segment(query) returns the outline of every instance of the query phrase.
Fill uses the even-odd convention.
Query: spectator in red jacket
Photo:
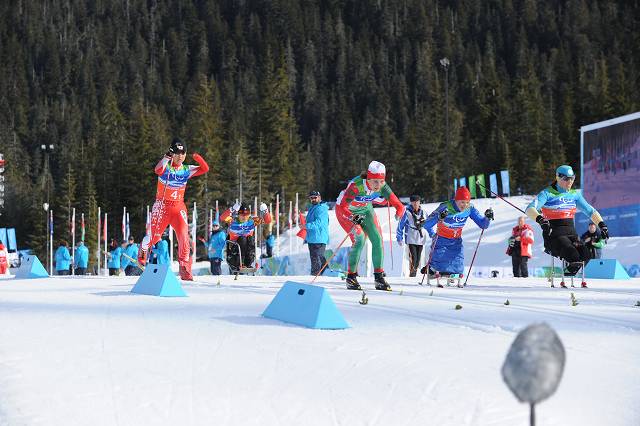
[[[509,249],[508,253],[512,256],[513,273],[514,277],[528,277],[528,267],[527,263],[529,258],[532,257],[532,245],[534,241],[534,234],[532,229],[529,225],[525,223],[526,217],[524,216],[518,218],[518,225],[512,229],[512,235],[509,240]]]
[[[2,275],[6,274],[8,267],[7,251],[4,246],[2,242],[0,242],[0,275]]]

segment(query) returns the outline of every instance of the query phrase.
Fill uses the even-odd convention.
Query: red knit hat
[[[369,165],[367,172],[367,179],[385,179],[386,171],[385,165],[377,161],[372,161]]]
[[[456,200],[465,201],[469,201],[471,200],[471,196],[470,192],[468,188],[464,186],[457,188],[454,199]]]

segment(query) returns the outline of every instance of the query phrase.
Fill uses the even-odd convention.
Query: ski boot
[[[346,279],[347,289],[352,290],[362,290],[361,286],[360,285],[357,280],[358,273],[348,273]]]
[[[138,264],[143,268],[145,267],[147,259],[148,249],[149,248],[145,249],[142,247],[149,247],[149,237],[145,236],[142,241],[140,247],[137,259]]]
[[[179,273],[181,280],[186,281],[193,281],[193,277],[191,271],[191,265],[189,261],[185,262],[187,263],[180,263],[179,269]]]
[[[383,272],[374,272],[375,289],[379,290],[388,291],[392,291],[391,287],[389,285],[386,281],[384,277],[385,277],[385,273]]]

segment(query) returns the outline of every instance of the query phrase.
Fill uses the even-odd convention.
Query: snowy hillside
[[[495,220],[485,232],[474,264],[472,276],[489,277],[491,271],[499,270],[500,276],[512,277],[511,258],[505,254],[512,228],[516,226],[518,217],[524,215],[500,199],[473,199],[473,204],[482,214],[489,206],[495,211]],[[617,238],[613,237],[603,251],[603,258],[617,258],[632,276],[640,276],[640,237],[631,237]],[[393,262],[391,258],[389,243],[389,214],[386,208],[377,208],[376,211],[385,241],[385,270],[388,276],[401,276],[402,248],[396,244],[396,233],[397,223],[394,218],[394,210],[391,208],[391,237],[393,244]],[[308,250],[300,238],[294,236],[298,229],[294,229],[293,233],[287,232],[281,236],[279,247],[281,257],[289,257],[289,270],[296,274],[306,274],[309,270]],[[527,218],[535,233],[535,241],[533,249],[533,257],[529,262],[530,275],[543,276],[542,267],[551,267],[551,258],[544,253],[542,235],[538,225]],[[464,229],[463,236],[465,252],[465,263],[468,268],[481,231],[470,219]],[[338,223],[333,210],[329,212],[330,224],[330,242],[328,248],[334,249],[345,236],[345,232]],[[524,210],[533,198],[532,196],[517,196],[506,198],[513,204]],[[429,213],[439,205],[432,203],[421,206]],[[363,259],[360,274],[365,276],[366,259]],[[426,263],[428,247],[423,253],[422,266]],[[405,277],[408,273],[408,260],[405,259]],[[577,231],[581,234],[587,230],[578,228]],[[346,240],[345,247],[350,246],[350,241]],[[362,256],[366,257],[366,249]]]

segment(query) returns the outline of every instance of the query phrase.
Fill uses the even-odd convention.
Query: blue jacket
[[[121,267],[121,254],[123,250],[120,246],[119,246],[109,252],[111,256],[108,259],[107,267],[111,269],[120,269]]]
[[[137,244],[135,243],[131,243],[124,249],[124,253],[128,256],[134,259],[137,259],[138,255],[138,251],[139,249]],[[126,267],[133,264],[134,263],[127,258],[128,257],[122,256],[121,263],[121,267],[122,269],[126,269]]]
[[[307,243],[318,244],[329,244],[329,226],[328,207],[325,202],[318,203],[320,204],[310,206],[306,218],[306,223],[305,227],[307,232],[306,237]]]
[[[267,246],[273,248],[275,245],[275,235],[271,234],[270,233],[265,242]]]
[[[65,270],[69,270],[70,263],[71,257],[68,248],[64,246],[59,246],[55,253],[56,267],[57,271]]]
[[[236,238],[239,237],[246,237],[254,235],[256,226],[252,217],[241,223],[237,217],[230,222],[228,230],[229,230],[229,234]]]
[[[207,244],[207,248],[208,258],[211,259],[218,258],[223,259],[223,252],[226,242],[226,232],[222,230],[218,230],[217,232],[212,232],[211,236]]]
[[[454,200],[449,201],[441,204],[428,217],[423,226],[423,227],[430,231],[430,235],[436,234],[432,229],[438,222],[440,211],[447,210],[447,215],[442,222],[442,226],[452,231],[456,231],[462,234],[462,229],[465,225],[468,218],[470,218],[482,229],[487,229],[491,221],[484,216],[472,205],[464,211],[459,210]]]
[[[79,245],[76,249],[75,254],[75,268],[87,268],[88,264],[89,251],[87,247],[83,243],[79,243]]]
[[[574,218],[576,210],[583,212],[587,217],[591,217],[595,210],[584,198],[580,190],[572,189],[567,191],[554,183],[540,192],[536,197],[527,207],[527,209],[532,207],[539,211],[544,218],[551,219],[555,219]]]
[[[489,226],[490,220],[484,216],[472,205],[464,211],[459,210],[455,201],[451,200],[442,204],[429,215],[423,227],[427,228],[431,234],[436,234],[431,228],[438,223],[439,213],[444,210],[447,210],[448,214],[442,222],[442,228],[438,233],[438,237],[432,250],[433,252],[430,265],[431,269],[441,272],[446,272],[460,274],[464,273],[464,259],[462,237],[462,229],[466,223],[467,219],[471,218],[480,228],[485,229]],[[445,237],[443,234],[455,233],[460,235],[454,238]]]
[[[168,243],[165,239],[161,239],[152,249],[152,253],[156,254],[156,264],[170,264],[170,259],[168,247]]]

